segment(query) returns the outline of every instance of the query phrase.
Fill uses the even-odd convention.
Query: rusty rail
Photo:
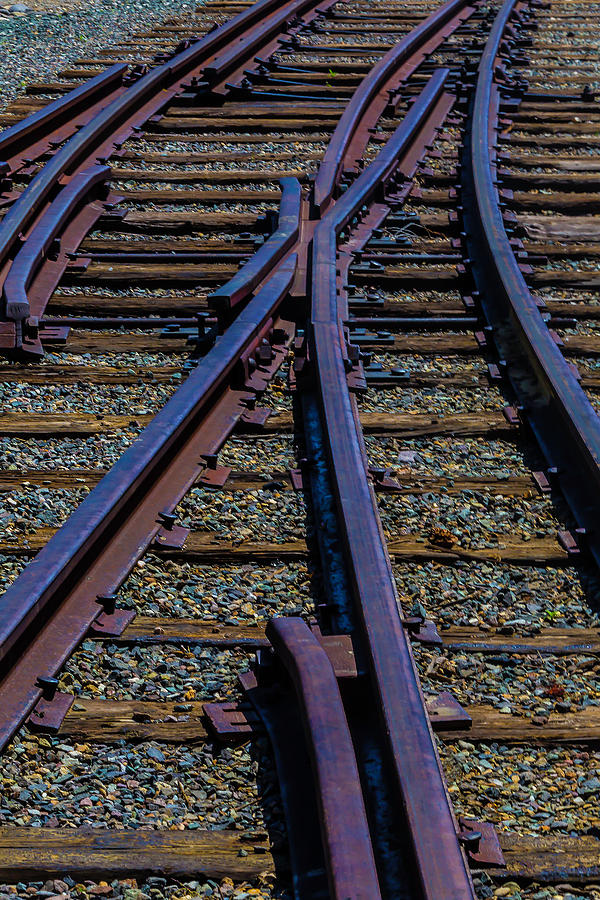
[[[600,564],[600,540],[596,526],[600,497],[600,419],[553,338],[529,289],[509,241],[497,186],[497,153],[494,146],[501,90],[494,75],[502,67],[499,59],[504,35],[512,15],[526,8],[526,4],[517,0],[505,0],[497,16],[480,62],[464,171],[464,219],[474,276],[481,293],[483,307],[494,329],[494,337],[504,358],[511,364],[508,370],[524,409],[550,465],[558,467],[561,487],[583,526],[588,529],[587,543]]]
[[[373,493],[368,481],[366,453],[355,401],[351,400],[346,381],[347,351],[343,334],[336,285],[336,241],[338,234],[390,176],[398,164],[398,157],[409,150],[429,119],[443,104],[447,69],[435,74],[378,156],[319,223],[315,231],[313,253],[311,336],[311,359],[315,369],[339,527],[356,607],[366,634],[371,671],[389,747],[399,797],[408,825],[422,896],[431,900],[462,900],[474,896],[474,892],[432,734],[402,615]]]
[[[139,125],[167,103],[181,86],[182,79],[195,69],[210,61],[213,55],[227,48],[228,42],[237,41],[231,51],[238,62],[244,60],[255,46],[272,35],[275,26],[280,29],[290,19],[317,5],[317,0],[293,0],[281,6],[274,0],[259,1],[178,54],[172,59],[148,72],[113,100],[71,138],[63,146],[34,178],[6,214],[0,227],[0,266],[8,260],[21,234],[25,234],[42,205],[56,188],[62,175],[72,174],[94,154],[108,156],[131,132],[133,125]],[[18,306],[14,319],[5,311],[6,318],[20,325],[27,312]],[[17,335],[17,346],[21,338]]]
[[[346,107],[335,129],[316,177],[314,187],[314,207],[321,214],[325,211],[332,199],[334,190],[347,160],[348,148],[361,123],[362,119],[377,95],[384,89],[391,76],[404,64],[408,71],[400,75],[405,78],[426,55],[440,43],[462,22],[463,18],[456,18],[459,12],[469,5],[469,0],[450,0],[428,17],[423,23],[412,30],[383,56],[359,86]],[[406,65],[409,61],[413,64],[408,70]],[[433,39],[431,46],[426,44]]]
[[[5,282],[3,290],[6,314],[11,319],[26,319],[30,314],[30,307],[27,292],[36,273],[43,264],[51,247],[75,210],[95,186],[103,184],[110,173],[110,167],[97,165],[79,173],[57,197],[32,231],[13,261]]]
[[[0,599],[0,657],[5,675],[0,687],[2,714],[0,718],[0,747],[4,746],[42,695],[37,679],[54,675],[103,609],[104,598],[110,598],[166,521],[161,512],[172,509],[207,466],[202,457],[214,455],[254,399],[254,390],[243,389],[250,374],[249,359],[253,350],[271,334],[273,363],[279,366],[289,334],[273,332],[275,312],[288,291],[295,274],[297,258],[294,254],[281,261],[272,276],[252,299],[164,407]],[[300,220],[300,190],[291,185],[296,217]]]
[[[320,815],[321,830],[329,882],[331,900],[345,900],[350,897],[378,900],[381,896],[354,748],[336,676],[326,652],[304,621],[297,618],[276,618],[269,621],[266,634],[278,656],[292,678],[301,709],[306,739],[312,764]]]
[[[126,63],[118,63],[111,66],[101,73],[85,82],[14,125],[4,130],[0,136],[0,158],[6,159],[31,143],[32,139],[39,140],[61,124],[66,116],[72,118],[82,109],[99,100],[104,94],[108,94],[121,83],[128,68]]]
[[[280,180],[282,191],[279,213],[278,227],[262,246],[240,269],[227,283],[207,297],[209,305],[214,306],[219,313],[224,314],[249,296],[259,283],[263,280],[276,264],[298,239],[300,224],[298,213],[301,197],[301,186],[296,178],[287,177]]]

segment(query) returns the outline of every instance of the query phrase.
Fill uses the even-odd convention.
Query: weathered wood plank
[[[3,882],[42,880],[68,874],[79,882],[86,879],[139,878],[147,874],[158,873],[172,877],[205,877],[219,879],[228,876],[237,882],[254,878],[262,872],[273,871],[274,863],[265,834],[223,830],[219,831],[196,830],[192,831],[139,829],[123,831],[87,828],[61,829],[14,827],[0,827],[0,877]],[[248,855],[239,855],[243,849]]]
[[[44,384],[50,382],[54,384],[96,383],[105,384],[124,384],[144,382],[153,383],[169,383],[176,374],[183,372],[180,366],[163,366],[154,368],[135,366],[128,366],[126,370],[122,367],[103,366],[96,368],[79,365],[46,365],[41,367],[10,365],[12,366],[0,365],[0,383],[12,383],[17,379],[19,383]]]
[[[205,644],[209,646],[240,647],[257,648],[268,644],[265,634],[265,622],[248,625],[225,625],[216,621],[206,621],[195,619],[183,619],[136,616],[132,623],[128,625],[120,637],[107,639],[119,643],[184,643]]]
[[[181,316],[194,316],[196,312],[207,310],[206,296],[210,289],[206,289],[206,294],[191,295],[133,296],[118,295],[114,296],[97,295],[93,294],[57,295],[53,297],[47,308],[47,315],[71,314],[94,315],[108,316],[113,315],[146,316],[152,314],[161,314]]]
[[[597,744],[600,740],[600,710],[596,707],[588,707],[572,713],[551,713],[547,721],[542,724],[535,724],[532,719],[502,713],[491,706],[477,705],[469,705],[466,709],[473,721],[469,728],[454,729],[438,726],[435,731],[442,739],[449,742],[461,739],[473,742],[497,741],[506,745],[529,744],[537,746],[585,744]]]
[[[461,547],[458,543],[450,547],[442,546],[422,537],[411,535],[390,535],[388,539],[388,548],[393,560],[433,560],[449,564],[459,560],[507,562],[515,564],[551,566],[571,565],[577,561],[577,557],[569,555],[553,537],[524,541],[508,536],[489,547],[474,549]],[[256,562],[267,560],[301,560],[308,556],[309,550],[306,542],[301,540],[272,543],[263,543],[247,541],[237,543],[217,539],[212,532],[191,532],[182,549],[173,551],[155,548],[156,552],[166,556],[177,556],[206,562],[250,560]],[[22,537],[0,540],[0,551],[28,557],[44,546],[57,529],[47,527],[35,530]]]
[[[59,734],[86,741],[112,742],[125,739],[134,742],[149,740],[172,744],[205,742],[213,739],[201,702],[196,701],[183,704],[174,702],[77,698],[60,726]],[[585,744],[597,744],[600,740],[600,710],[594,706],[567,713],[552,713],[541,725],[523,716],[504,714],[490,705],[474,704],[465,707],[472,720],[471,726],[457,729],[451,726],[437,725],[433,714],[432,721],[438,735],[445,741],[467,740],[473,742],[499,741],[507,745],[528,744],[539,746]],[[240,710],[253,728],[262,731],[262,726],[250,706],[241,705]]]
[[[600,242],[600,216],[549,216],[521,215],[517,218],[529,237],[536,240],[548,240],[553,241],[562,240],[571,241],[576,240],[594,242]]]
[[[405,413],[392,414],[388,412],[360,412],[361,424],[365,433],[378,434],[392,434],[404,437],[416,437],[436,435],[474,436],[500,434],[504,437],[518,433],[518,426],[510,425],[501,410],[478,413],[461,413],[445,416]],[[291,412],[285,411],[268,419],[265,425],[265,433],[290,430],[293,425],[293,417]]]
[[[465,626],[452,626],[439,631],[444,645],[449,650],[464,652],[561,655],[600,654],[600,628],[581,629],[577,628],[543,628],[539,634],[527,635],[504,634],[499,630],[484,631],[477,627]],[[226,625],[217,621],[137,616],[120,637],[107,639],[114,643],[189,643],[231,647],[239,646],[258,647],[265,644],[265,622],[257,622],[250,625]]]
[[[123,415],[106,415],[82,413],[57,413],[53,414],[31,413],[7,413],[0,413],[0,434],[10,436],[29,437],[33,435],[37,436],[64,435],[83,435],[96,434],[119,429],[146,424],[152,419],[152,415],[127,416]]]
[[[395,473],[393,479],[400,486],[393,494],[418,494],[442,491],[447,494],[455,495],[467,490],[481,491],[506,496],[531,496],[536,490],[533,480],[525,476],[502,479],[480,477],[468,478],[457,478],[426,476],[419,477],[403,473]],[[0,491],[9,491],[24,484],[29,485],[41,485],[53,488],[72,488],[74,481],[91,486],[97,484],[105,470],[72,470],[68,471],[41,469],[19,472],[0,470]],[[270,477],[266,477],[260,472],[232,472],[224,486],[218,489],[226,492],[266,490],[291,491],[295,489],[289,471],[273,471]]]
[[[205,722],[202,703],[197,701],[183,704],[190,708],[185,711],[176,710],[182,703],[149,701],[117,701],[110,699],[97,699],[77,698],[65,717],[58,733],[80,739],[111,742],[124,739],[131,741],[153,740],[169,743],[193,743],[206,741],[209,737]]]
[[[597,881],[600,876],[600,842],[596,837],[585,835],[572,837],[536,834],[530,835],[500,831],[498,835],[506,863],[506,868],[489,870],[492,875],[549,883],[564,883],[583,884]]]
[[[498,630],[482,631],[479,627],[459,626],[452,626],[440,632],[445,646],[453,650],[470,652],[526,654],[571,655],[586,654],[595,655],[600,653],[600,629],[555,628],[542,629],[539,634],[531,635],[506,634]]]
[[[366,433],[379,434],[391,434],[409,437],[433,435],[498,435],[509,436],[518,430],[517,426],[510,425],[501,412],[490,411],[479,414],[461,413],[444,417],[425,415],[398,414],[365,412],[361,414],[361,422]],[[133,426],[143,426],[153,418],[151,414],[130,415],[106,415],[83,413],[57,413],[53,414],[8,412],[0,414],[0,435],[20,436],[65,435],[81,435],[101,433]],[[272,415],[267,421],[264,428],[264,435],[293,431],[295,426],[291,411],[283,411]]]

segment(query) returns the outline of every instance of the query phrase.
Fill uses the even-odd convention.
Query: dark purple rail
[[[128,68],[127,64],[117,63],[74,89],[23,120],[3,131],[0,137],[0,158],[4,159],[19,150],[34,137],[40,137],[59,125],[67,114],[72,117],[79,109],[96,102],[102,94],[106,94],[119,85]]]
[[[320,815],[321,833],[327,868],[331,900],[346,900],[351,897],[378,900],[381,896],[354,748],[336,676],[326,652],[305,622],[298,618],[274,618],[267,624],[266,635],[292,679],[301,709],[304,730],[311,760]]]
[[[217,79],[226,77],[237,64],[239,55],[238,49],[234,47],[227,50],[220,56],[203,69],[203,76],[213,83]],[[279,20],[271,22],[266,22],[260,38],[254,35],[248,35],[244,40],[246,53],[259,48],[261,42],[281,31]],[[305,0],[300,4],[296,4],[296,9],[289,9],[290,4],[283,8],[289,10],[286,14],[285,20],[290,21],[310,5],[314,5],[309,0]],[[323,0],[320,9],[326,10],[338,0]]]
[[[73,212],[95,186],[104,182],[110,174],[110,166],[93,166],[77,175],[73,179],[59,194],[33,230],[13,261],[4,285],[4,297],[6,316],[14,320],[21,320],[29,317],[30,309],[27,292],[36,273],[42,265],[55,238],[61,233]]]
[[[219,340],[132,445],[104,477],[0,599],[0,660],[5,657],[26,628],[45,607],[54,605],[82,563],[83,557],[105,542],[119,518],[123,519],[137,492],[149,489],[147,485],[160,476],[161,467],[173,452],[174,446],[199,412],[224,385],[244,353],[252,344],[273,315],[294,276],[296,257],[291,256],[228,328],[226,337]]]
[[[401,620],[402,615],[373,493],[367,478],[367,459],[356,407],[347,388],[345,362],[346,351],[336,288],[336,236],[395,169],[399,155],[408,152],[436,108],[444,101],[443,88],[449,70],[436,72],[379,155],[343,195],[316,228],[313,247],[311,360],[315,366],[333,489],[338,509],[338,521],[356,606],[366,634],[372,674],[390,751],[400,801],[407,820],[422,894],[428,900],[464,900],[475,896],[466,861],[457,837],[457,827],[443,777],[407,635]]]
[[[321,163],[314,183],[314,207],[322,213],[330,201],[341,172],[348,147],[369,104],[398,67],[414,53],[450,19],[469,3],[469,0],[449,0],[444,5],[413,30],[389,51],[381,59],[361,82],[344,111],[335,129]]]
[[[496,185],[496,126],[501,92],[494,78],[504,32],[512,13],[524,5],[516,0],[505,0],[496,19],[480,62],[474,105],[470,143],[470,174],[472,186],[472,203],[466,195],[465,210],[473,219],[467,219],[468,241],[473,243],[474,272],[485,309],[490,309],[490,321],[499,323],[500,336],[508,335],[507,359],[515,358],[515,368],[521,369],[517,387],[529,418],[552,465],[559,465],[561,484],[578,515],[579,523],[590,529],[590,546],[600,561],[597,531],[598,511],[600,507],[600,419],[552,337],[519,267],[507,235]]]
[[[0,227],[0,266],[6,261],[20,234],[24,233],[41,205],[55,187],[61,175],[70,172],[110,135],[115,138],[115,130],[151,100],[155,100],[153,111],[163,106],[170,96],[164,89],[176,83],[178,79],[222,48],[230,41],[244,33],[244,38],[236,44],[236,52],[241,60],[247,55],[247,41],[254,37],[254,32],[246,31],[252,26],[257,35],[270,34],[276,22],[280,28],[287,21],[307,8],[315,5],[315,0],[294,0],[280,7],[279,0],[259,0],[259,1],[204,37],[163,65],[155,68],[142,77],[108,105],[62,147],[36,176],[6,214]]]
[[[249,296],[252,292],[296,241],[299,235],[300,221],[301,187],[297,178],[285,177],[280,180],[282,191],[277,229],[258,250],[226,284],[208,296],[208,303],[216,308],[219,313],[224,313]]]

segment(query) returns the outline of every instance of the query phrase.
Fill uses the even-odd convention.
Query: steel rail
[[[558,466],[561,486],[582,525],[588,529],[587,541],[596,559],[600,563],[600,544],[597,521],[600,504],[600,420],[567,361],[556,344],[527,285],[509,241],[501,208],[496,176],[497,142],[496,131],[501,90],[494,77],[505,31],[512,14],[526,5],[516,0],[505,0],[496,18],[480,62],[465,163],[466,183],[463,192],[464,220],[474,275],[488,320],[494,327],[493,335],[510,366],[508,371],[529,420],[551,466]]]
[[[36,273],[40,269],[47,257],[48,252],[54,240],[61,232],[69,218],[77,207],[96,185],[103,184],[110,173],[110,167],[98,165],[91,167],[75,176],[53,202],[41,218],[17,254],[11,266],[4,284],[3,292],[6,314],[10,319],[24,319],[30,315],[30,305],[27,292]]]
[[[469,5],[470,0],[449,0],[443,6],[432,14],[422,23],[407,34],[402,40],[389,50],[362,81],[346,107],[333,133],[314,182],[314,207],[322,215],[330,202],[343,167],[347,162],[348,149],[363,117],[376,96],[383,88],[401,64],[416,56],[430,38],[437,35],[441,41],[447,36],[443,31],[444,26],[465,7]],[[414,65],[421,61],[421,57],[414,60]]]
[[[5,263],[20,235],[24,233],[61,176],[70,172],[90,154],[98,151],[102,141],[110,132],[110,141],[113,148],[118,139],[123,140],[131,127],[131,119],[139,110],[144,110],[142,122],[169,100],[176,81],[211,57],[229,42],[243,35],[236,46],[236,51],[239,60],[246,58],[248,41],[254,46],[253,36],[271,35],[275,22],[280,29],[290,18],[317,4],[314,0],[291,0],[282,6],[275,0],[260,0],[255,4],[178,54],[174,58],[150,71],[112,101],[63,146],[34,178],[6,214],[0,226],[0,265]],[[151,99],[153,110],[145,109]]]
[[[305,735],[312,763],[331,900],[346,900],[351,897],[363,900],[380,900],[381,896],[354,748],[336,676],[325,650],[302,619],[291,617],[270,619],[266,629],[266,635],[292,679],[300,706]]]
[[[227,283],[207,297],[208,304],[216,309],[218,313],[224,314],[247,298],[250,294],[298,239],[300,224],[298,214],[301,197],[301,187],[297,178],[285,177],[279,180],[282,191],[277,229]]]
[[[419,886],[426,900],[464,900],[475,896],[464,853],[459,842],[457,825],[449,799],[412,654],[410,641],[402,622],[399,601],[372,488],[367,477],[367,458],[355,400],[351,400],[346,380],[346,351],[336,281],[336,240],[341,230],[392,174],[402,153],[407,152],[442,98],[448,69],[434,74],[382,151],[319,223],[315,231],[313,247],[311,334],[311,362],[314,366],[332,483],[338,511],[338,522],[357,611],[362,620],[373,679],[402,808],[408,825]]]
[[[0,746],[4,746],[40,697],[36,678],[55,674],[101,610],[95,597],[113,594],[159,530],[161,509],[173,508],[206,466],[201,455],[215,453],[241,416],[254,391],[227,389],[236,379],[243,385],[249,376],[248,361],[252,351],[273,328],[274,317],[293,280],[298,259],[294,253],[278,263],[272,276],[259,290],[183,384],[0,599],[0,658],[6,675],[0,687]],[[296,203],[296,218],[299,224],[301,211],[300,190],[289,186]],[[14,660],[15,652],[25,646],[19,661]]]
[[[110,91],[119,85],[128,68],[127,63],[117,63],[67,93],[14,125],[4,130],[0,135],[0,158],[4,159],[17,152],[23,147],[24,142],[29,141],[34,137],[38,140],[59,125],[66,114],[74,115],[80,108],[96,102],[99,96]]]
[[[109,166],[92,166],[75,176],[51,204],[33,228],[27,240],[16,256],[8,273],[3,290],[6,314],[11,319],[27,319],[32,311],[27,293],[32,281],[46,260],[48,251],[53,241],[64,230],[74,211],[96,185],[103,182],[109,177],[111,170]],[[299,231],[298,211],[301,194],[301,186],[297,179],[290,177],[280,180],[282,195],[277,229],[226,285],[208,299],[216,298],[219,311],[224,312],[248,296],[267,275],[274,265],[292,245],[297,238]],[[45,308],[45,301],[41,305],[38,298],[34,314],[41,316]],[[62,269],[66,268],[67,258],[63,254]],[[172,261],[177,262],[177,257],[169,257]]]

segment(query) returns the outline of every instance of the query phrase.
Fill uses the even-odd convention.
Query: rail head
[[[198,415],[202,415],[212,397],[225,386],[235,367],[261,337],[294,279],[297,258],[294,254],[280,264],[276,272],[244,309],[228,329],[226,341],[221,338],[133,443],[8,589],[0,599],[0,660],[4,659],[40,614],[55,607],[68,585],[72,584],[86,556],[94,551],[131,511],[132,498],[159,474],[161,465],[173,452],[177,441],[181,441]]]
[[[570,471],[566,473],[563,482],[575,503],[578,513],[587,519],[581,523],[589,527],[595,521],[600,500],[600,419],[552,336],[531,293],[511,247],[499,201],[496,167],[497,160],[496,129],[501,89],[496,79],[503,38],[512,16],[528,5],[520,0],[505,0],[497,15],[479,65],[467,157],[465,221],[476,282],[492,321],[496,318],[511,337],[503,342],[515,359],[514,369],[523,368],[519,388],[528,414],[547,453],[555,457],[549,464],[556,465],[556,456],[560,455]],[[600,546],[593,546],[593,550],[600,559]],[[561,444],[560,434],[568,436]]]
[[[5,309],[7,317],[16,321],[23,320],[30,315],[30,307],[27,292],[36,273],[42,264],[54,239],[61,233],[73,212],[77,207],[98,184],[103,184],[110,174],[110,167],[98,165],[91,167],[75,176],[51,205],[26,240],[14,259],[6,279],[3,290]]]
[[[9,259],[21,233],[25,232],[41,205],[55,188],[61,175],[73,172],[81,162],[107,139],[114,143],[129,130],[126,125],[138,113],[144,121],[153,112],[162,107],[169,97],[168,88],[178,84],[183,76],[222,49],[231,41],[243,35],[233,48],[235,58],[243,59],[256,38],[271,33],[276,24],[280,27],[293,15],[313,4],[316,0],[292,0],[282,7],[277,0],[260,0],[229,21],[203,37],[162,65],[153,69],[133,83],[130,87],[114,99],[63,145],[31,182],[7,212],[0,226],[0,266]],[[154,108],[148,112],[148,105]]]
[[[219,314],[225,314],[241,302],[246,299],[296,241],[300,230],[302,192],[300,182],[295,177],[285,177],[280,180],[282,191],[277,228],[256,253],[251,256],[248,260],[228,282],[207,297],[209,305],[214,306]]]
[[[393,775],[409,828],[417,878],[425,900],[474,900],[474,890],[426,712],[408,636],[401,622],[401,612],[374,496],[367,477],[367,457],[356,408],[348,390],[345,363],[345,341],[336,285],[336,236],[394,171],[402,154],[411,152],[419,139],[425,146],[453,103],[443,92],[448,70],[436,73],[378,156],[333,206],[315,229],[312,263],[311,361],[315,367],[321,416],[341,537],[356,609],[368,638],[368,656],[391,759]]]
[[[320,812],[321,832],[332,900],[346,900],[350,897],[378,900],[381,896],[354,748],[336,676],[326,652],[305,622],[299,618],[271,618],[266,629],[266,635],[292,680],[299,703],[316,785],[317,800]]]
[[[316,176],[314,184],[313,206],[321,216],[330,203],[341,173],[346,153],[360,122],[373,99],[386,82],[405,60],[418,51],[435,32],[441,30],[448,21],[470,2],[470,0],[449,0],[417,27],[413,29],[400,41],[389,50],[362,81],[347,105],[333,133]]]
[[[4,130],[0,135],[0,159],[4,159],[17,152],[36,135],[40,137],[59,124],[67,114],[73,114],[79,107],[97,102],[103,94],[108,94],[122,83],[123,77],[128,69],[128,63],[117,63],[65,94],[19,122]]]

